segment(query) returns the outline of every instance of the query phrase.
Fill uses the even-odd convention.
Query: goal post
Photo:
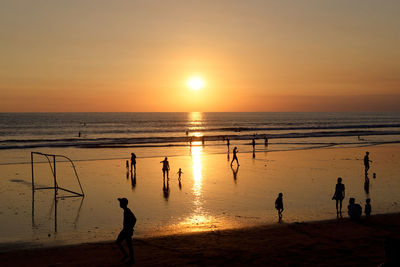
[[[49,189],[53,189],[55,190],[55,194],[56,196],[58,190],[61,190],[73,194],[69,196],[63,196],[63,198],[68,197],[84,197],[84,194],[82,186],[80,182],[79,177],[74,164],[72,160],[69,158],[63,155],[59,155],[43,153],[39,152],[31,152],[31,165],[32,187],[32,191],[39,190]],[[58,158],[62,158],[68,160],[66,161],[70,162],[72,167],[79,186],[81,193],[77,192],[58,186],[57,180],[56,163]],[[35,155],[42,156],[46,158],[51,170],[53,179],[54,180],[53,185],[54,186],[44,187],[35,187],[34,157]]]

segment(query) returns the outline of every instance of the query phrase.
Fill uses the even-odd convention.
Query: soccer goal
[[[69,196],[62,196],[62,198],[69,197],[84,197],[84,193],[80,182],[79,177],[74,164],[71,159],[63,155],[59,155],[49,154],[38,152],[31,152],[31,163],[32,185],[32,189],[33,193],[36,190],[54,189],[56,198],[58,197],[57,194],[58,190],[61,190],[73,194]],[[58,186],[57,179],[57,172],[56,165],[57,159],[64,159],[71,163],[73,170],[81,191],[80,193]],[[34,173],[35,156],[38,156],[46,158],[51,170],[54,182],[53,186],[45,187],[36,187],[35,184],[35,171]]]

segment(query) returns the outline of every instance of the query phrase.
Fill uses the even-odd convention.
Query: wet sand
[[[400,213],[395,214],[375,215],[358,223],[345,219],[305,223],[287,223],[248,228],[181,235],[174,235],[155,238],[135,238],[134,243],[136,266],[174,266],[191,265],[200,266],[233,265],[237,266],[252,265],[277,266],[375,266],[384,261],[384,241],[388,236],[399,237],[400,233]],[[0,254],[0,261],[2,266],[126,266],[125,262],[120,264],[121,253],[113,242],[98,243],[36,249],[11,251]]]

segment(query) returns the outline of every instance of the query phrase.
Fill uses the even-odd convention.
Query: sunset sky
[[[34,1],[2,0],[0,6],[0,112],[158,111],[400,111],[400,0],[375,1],[363,0],[268,1],[264,0],[205,0],[79,1]],[[204,87],[193,91],[187,84],[188,78],[196,75],[204,80]]]

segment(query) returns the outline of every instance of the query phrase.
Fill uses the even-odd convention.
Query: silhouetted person
[[[78,135],[78,137],[81,137],[81,132],[79,130]]]
[[[203,135],[201,138],[202,142],[202,146],[206,145],[205,144],[205,137]]]
[[[230,143],[230,142],[229,138],[226,138],[227,144],[228,149],[229,149]]]
[[[364,189],[366,194],[369,194],[369,191],[370,181],[366,172],[365,174]]]
[[[369,160],[369,152],[366,152],[365,157],[364,155],[364,160],[365,172],[367,173],[370,167],[369,163],[373,161]]]
[[[268,146],[268,142],[269,142],[267,137],[265,137],[265,146]]]
[[[227,160],[229,163],[230,159],[230,153],[229,148],[228,146],[227,155]]]
[[[390,237],[385,240],[385,262],[379,265],[379,267],[396,267],[400,266],[400,240],[397,238],[395,238]]]
[[[240,166],[239,163],[237,156],[238,151],[236,145],[233,150],[233,158],[230,165],[232,166],[233,162],[234,161],[236,160],[238,166]]]
[[[277,209],[278,213],[279,222],[281,222],[282,218],[282,213],[284,209],[283,206],[283,195],[284,194],[280,193],[279,194],[275,201],[275,208]]]
[[[134,168],[136,172],[136,157],[135,153],[131,153],[131,171],[133,170],[132,165]]]
[[[255,143],[256,145],[255,140],[253,137],[252,142],[253,152],[255,149]]]
[[[121,261],[126,261],[124,260],[128,259],[128,255],[125,250],[122,246],[122,243],[125,239],[129,252],[129,263],[134,263],[134,255],[132,243],[132,237],[134,229],[133,229],[136,223],[136,218],[134,214],[132,212],[127,206],[129,201],[125,198],[118,198],[118,199],[120,203],[120,207],[124,210],[123,219],[123,228],[119,234],[117,239],[116,242],[118,246],[124,255]]]
[[[126,167],[128,171],[129,169],[129,160],[126,160]]]
[[[178,177],[178,181],[181,181],[181,176],[183,173],[180,167],[178,173],[177,171]]]
[[[165,157],[165,159],[159,163],[163,163],[162,172],[163,170],[163,177],[165,180],[165,174],[167,174],[167,179],[169,179],[169,172],[170,168],[169,163],[167,157]]]
[[[235,170],[231,165],[231,167],[233,174],[233,178],[236,184],[238,171],[239,169],[239,165],[237,165]]]
[[[367,197],[365,206],[364,210],[366,217],[369,217],[371,214],[371,206],[370,202],[371,202],[370,198],[368,198]]]
[[[348,214],[350,218],[351,219],[355,221],[359,221],[362,213],[362,209],[360,205],[355,203],[355,198],[350,198],[349,201],[348,210]]]
[[[336,200],[336,205],[337,215],[341,215],[342,211],[342,202],[345,196],[345,187],[343,183],[342,185],[342,178],[339,177],[337,180],[337,185],[336,183],[335,189],[334,196],[333,194],[332,200]],[[339,208],[338,206],[339,203]]]
[[[375,180],[376,176],[376,173],[373,173],[373,177]]]

